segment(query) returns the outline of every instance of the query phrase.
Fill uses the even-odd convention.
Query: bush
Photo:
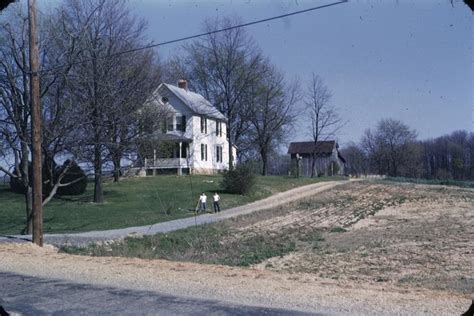
[[[254,186],[256,181],[255,176],[252,170],[251,166],[245,165],[238,165],[235,169],[225,172],[221,185],[223,190],[228,193],[235,194],[248,195],[252,190]]]
[[[87,187],[87,178],[84,172],[76,162],[67,160],[64,163],[62,167],[57,170],[57,176],[59,176],[68,164],[72,164],[61,181],[61,183],[67,183],[77,181],[67,186],[59,187],[57,193],[59,195],[79,195],[84,193]]]
[[[26,189],[22,182],[16,178],[10,177],[10,183],[9,181],[10,186],[10,190],[15,193],[24,194],[26,193]],[[15,174],[18,174],[16,171]]]
[[[58,177],[62,172],[67,164],[72,163],[72,165],[66,173],[61,182],[62,183],[66,183],[71,182],[77,179],[81,178],[81,179],[68,186],[64,187],[59,187],[57,193],[59,195],[79,195],[84,193],[86,189],[87,185],[87,179],[85,174],[81,168],[74,161],[70,162],[68,159],[60,168],[56,167],[54,173],[54,182],[56,182]],[[10,177],[10,190],[16,193],[25,194],[27,190],[21,181],[15,178]],[[45,167],[43,165],[43,195],[48,195],[52,189],[49,185],[51,182],[49,178],[50,176],[46,171]],[[32,178],[32,164],[33,163],[29,162],[29,172],[28,170],[30,181]],[[16,171],[15,174],[19,174],[19,171]]]
[[[10,177],[10,190],[13,192],[21,194],[25,194],[27,192],[27,188],[24,186],[22,181],[21,181],[16,178]],[[33,175],[32,168],[32,164],[30,161],[28,164],[28,174],[30,181],[32,178],[32,173]],[[17,175],[21,174],[20,170],[15,170],[13,174]]]

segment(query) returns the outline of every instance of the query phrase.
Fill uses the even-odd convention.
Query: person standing
[[[213,196],[213,201],[214,213],[216,213],[220,212],[220,207],[219,205],[220,197],[217,193],[216,191],[215,194]]]
[[[201,212],[205,212],[207,207],[206,203],[207,201],[207,197],[204,192],[200,196],[200,200],[199,198],[200,204],[200,208],[199,208]]]

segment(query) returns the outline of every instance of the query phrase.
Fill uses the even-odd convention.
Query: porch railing
[[[147,169],[154,168],[152,169],[169,168],[183,168],[187,167],[187,159],[185,158],[165,158],[149,159],[145,158],[145,168]]]

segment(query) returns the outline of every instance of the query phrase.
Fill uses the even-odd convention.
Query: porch
[[[186,158],[168,158],[146,159],[145,157],[144,167],[146,174],[152,176],[160,174],[176,174],[180,175],[189,173],[189,167],[188,162]]]
[[[189,155],[189,143],[179,141],[181,142],[172,142],[167,145],[165,149],[161,148],[161,150],[153,150],[153,158],[144,158],[144,168],[146,175],[169,174],[176,174],[181,175],[184,173],[189,173],[190,168]]]

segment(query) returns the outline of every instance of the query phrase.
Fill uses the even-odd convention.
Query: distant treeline
[[[432,179],[474,180],[474,133],[461,130],[432,139],[424,140],[418,140],[416,131],[410,128],[405,124],[395,119],[384,119],[379,122],[375,129],[367,129],[359,143],[350,143],[342,152],[347,161],[346,168],[346,173],[353,175],[372,174],[380,174],[395,177],[406,177]]]

